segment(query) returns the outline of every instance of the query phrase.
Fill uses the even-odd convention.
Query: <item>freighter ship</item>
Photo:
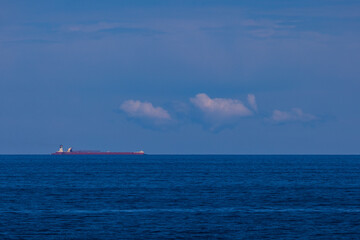
[[[92,151],[73,151],[71,147],[66,151],[64,151],[63,145],[60,145],[60,147],[58,151],[50,155],[144,155],[144,151],[132,152],[110,152]]]

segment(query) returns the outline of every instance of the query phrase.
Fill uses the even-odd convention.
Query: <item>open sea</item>
[[[172,239],[360,239],[360,156],[321,156],[229,155],[156,155],[134,156],[58,156],[36,155],[0,155],[0,239]]]

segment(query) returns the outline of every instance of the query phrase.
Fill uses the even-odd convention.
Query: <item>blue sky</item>
[[[360,94],[360,1],[210,1],[0,1],[0,153],[47,153],[55,151],[60,143],[78,149],[92,149],[118,151],[133,151],[141,149],[148,153],[201,154],[205,153],[232,154],[358,154],[360,138]]]

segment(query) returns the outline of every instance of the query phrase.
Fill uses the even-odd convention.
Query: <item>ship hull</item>
[[[50,155],[144,155],[144,153],[142,152],[55,152]]]

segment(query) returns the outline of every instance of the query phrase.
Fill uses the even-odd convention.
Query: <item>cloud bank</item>
[[[193,107],[183,102],[177,102],[173,105],[172,116],[163,107],[155,106],[149,102],[142,102],[138,100],[128,100],[123,102],[119,109],[126,114],[130,119],[146,128],[167,130],[167,129],[191,122],[196,122],[201,124],[206,129],[217,132],[227,128],[233,128],[244,122],[244,118],[249,118],[246,121],[252,121],[257,119],[247,117],[256,116],[262,116],[258,112],[257,102],[254,94],[247,94],[247,102],[244,103],[238,99],[228,98],[212,98],[204,93],[199,93],[194,97],[189,99]],[[299,108],[293,108],[289,111],[273,110],[271,116],[262,119],[275,124],[296,123],[307,123],[320,119],[316,116],[305,112]]]
[[[120,108],[123,111],[129,116],[135,118],[144,118],[151,119],[157,121],[162,121],[171,120],[171,117],[167,111],[160,107],[155,107],[149,102],[143,102],[136,100],[137,101],[132,100],[128,100],[124,102],[123,102]]]
[[[274,110],[270,120],[276,123],[299,122],[309,122],[318,119],[316,116],[306,113],[303,112],[302,109],[298,108],[294,108],[290,111],[286,112],[287,111]]]

